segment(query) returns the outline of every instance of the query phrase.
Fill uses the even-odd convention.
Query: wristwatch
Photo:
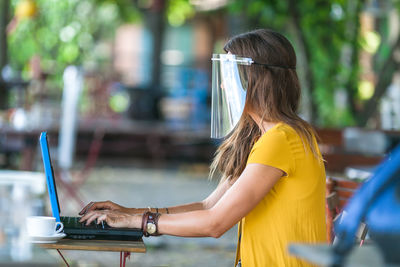
[[[157,227],[155,223],[153,222],[148,222],[146,228],[147,233],[150,235],[154,234],[155,232],[156,234],[157,228]]]
[[[142,228],[143,232],[146,237],[153,235],[158,235],[158,220],[161,214],[159,213],[154,213],[147,211],[149,212],[144,213],[143,215]]]

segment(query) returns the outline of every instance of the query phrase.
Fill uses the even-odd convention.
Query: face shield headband
[[[232,54],[214,54],[212,58],[212,93],[211,116],[211,138],[222,138],[231,132],[238,122],[244,110],[246,95],[248,78],[246,74],[245,67],[254,64],[274,68],[295,69],[293,68],[266,64],[254,62],[251,58],[239,57]]]

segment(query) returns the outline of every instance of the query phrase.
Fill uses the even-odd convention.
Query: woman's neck
[[[250,112],[249,113],[250,117],[254,120],[260,129],[262,133],[263,134],[276,125],[279,122],[275,122],[263,120],[262,121],[261,117],[254,113]]]

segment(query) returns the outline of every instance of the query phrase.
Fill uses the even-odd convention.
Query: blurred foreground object
[[[33,255],[31,246],[27,241],[27,234],[25,224],[26,217],[32,215],[42,215],[44,212],[43,200],[39,197],[45,192],[45,180],[43,173],[1,170],[0,172],[0,266],[4,263],[7,266],[13,262],[23,262],[24,266],[27,262],[32,260]]]
[[[338,241],[331,247],[324,249],[324,246],[291,246],[290,251],[298,256],[304,257],[315,263],[332,266],[385,266],[398,266],[400,263],[400,248],[398,245],[400,241],[400,226],[398,222],[400,221],[400,146],[397,146],[383,163],[378,166],[374,174],[354,195],[345,208],[346,214],[335,227],[335,231]],[[348,264],[348,256],[354,255],[353,250],[355,238],[358,229],[361,222],[365,222],[369,229],[369,233],[371,238],[378,249],[373,249],[375,255],[381,255],[385,263],[365,262],[364,256],[364,263],[359,262],[355,265]],[[320,257],[315,257],[318,253]],[[302,253],[298,252],[302,249]]]
[[[398,244],[400,241],[400,226],[398,222],[400,221],[400,146],[398,146],[376,170],[374,174],[355,194],[345,209],[348,214],[335,228],[335,233],[340,241],[333,247],[336,255],[335,264],[339,265],[343,263],[345,257],[353,246],[354,238],[360,222],[365,221],[369,228],[370,236],[377,244],[383,254],[386,263],[395,264],[400,264],[400,248]]]

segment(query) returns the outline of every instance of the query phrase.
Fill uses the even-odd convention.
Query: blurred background
[[[51,256],[52,261],[60,260],[50,251],[38,252],[24,241],[23,219],[28,215],[50,215],[38,139],[40,131],[47,131],[58,185],[63,214],[75,215],[87,201],[108,199],[131,207],[166,206],[202,200],[216,187],[217,181],[208,181],[208,168],[219,141],[210,139],[211,57],[213,53],[223,53],[222,47],[230,36],[258,28],[271,28],[284,34],[294,45],[298,59],[297,68],[302,87],[301,116],[314,125],[320,137],[320,148],[326,161],[327,175],[360,183],[369,176],[374,167],[400,140],[400,2],[396,0],[336,0],[332,1],[286,0],[281,1],[251,0],[0,0],[0,262],[42,261]],[[233,266],[237,232],[235,227],[220,239],[183,239],[168,237],[146,239],[148,254],[134,256],[128,263],[137,266]],[[118,261],[118,256],[111,253],[99,261],[95,253],[65,252],[71,263],[78,265],[108,266]]]

